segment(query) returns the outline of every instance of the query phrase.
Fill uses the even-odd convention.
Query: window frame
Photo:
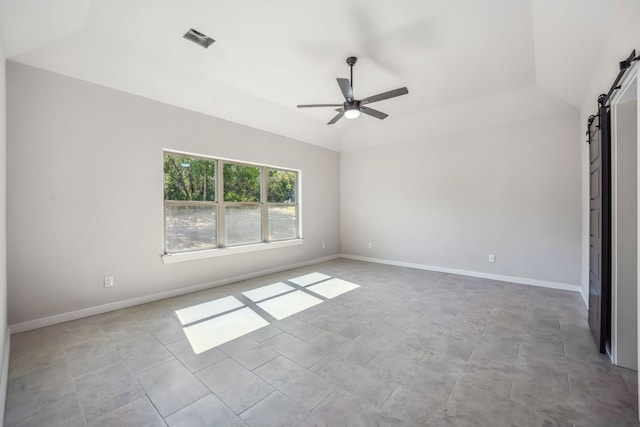
[[[267,166],[264,168],[264,172],[262,175],[262,186],[261,188],[264,192],[260,199],[264,200],[263,213],[263,240],[271,242],[283,241],[288,240],[293,240],[288,238],[269,240],[269,208],[273,206],[291,206],[295,208],[295,215],[296,223],[295,225],[296,235],[293,239],[300,238],[299,213],[300,212],[298,200],[299,196],[299,184],[300,174],[292,170]],[[277,170],[296,173],[295,187],[294,192],[295,196],[295,200],[293,203],[287,202],[268,202],[268,173],[269,169]]]
[[[163,263],[168,263],[238,253],[251,252],[259,250],[298,245],[303,243],[301,213],[301,170],[285,167],[236,160],[168,149],[162,149],[163,166],[167,154],[213,161],[215,165],[215,201],[181,201],[165,199],[165,193],[166,179],[163,167],[163,250],[162,259]],[[181,204],[206,205],[215,206],[216,214],[216,247],[201,249],[189,249],[177,252],[167,252],[167,205],[183,205]],[[259,168],[260,176],[260,202],[225,202],[224,197],[224,164],[229,164]],[[257,242],[227,245],[227,234],[225,218],[225,214],[227,206],[255,206],[260,207],[261,219],[261,240]],[[269,207],[278,205],[295,207],[295,237],[282,239],[269,240]],[[294,203],[280,202],[268,202],[268,170],[276,170],[295,173],[295,199]]]
[[[222,226],[222,233],[218,232],[218,238],[222,237],[222,244],[218,244],[218,248],[226,248],[243,246],[268,242],[264,237],[264,212],[262,208],[263,200],[263,190],[262,177],[264,174],[264,168],[261,166],[244,162],[231,161],[227,160],[221,160],[216,163],[216,165],[220,165],[219,169],[220,195],[220,199],[219,203],[223,212],[221,221],[219,221],[218,226]],[[224,196],[224,184],[223,180],[224,170],[224,164],[230,164],[239,166],[254,167],[258,167],[260,170],[259,185],[260,185],[259,196],[260,200],[257,202],[226,202]],[[225,218],[226,214],[226,208],[232,206],[237,207],[248,206],[252,206],[260,208],[261,218],[260,241],[227,245],[227,234]]]

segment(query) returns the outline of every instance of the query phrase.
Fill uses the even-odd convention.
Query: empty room
[[[0,425],[13,426],[640,426],[638,411],[638,134],[640,81],[640,0],[269,1],[243,0],[0,0],[0,199]]]

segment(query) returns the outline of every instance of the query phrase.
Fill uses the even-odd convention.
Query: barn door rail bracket
[[[632,66],[634,62],[640,61],[640,55],[636,55],[636,51],[634,48],[627,58],[619,62],[619,72],[611,87],[607,93],[599,94],[597,101],[599,110],[603,108],[609,108],[608,104],[614,92],[620,89],[621,87],[620,83],[628,69]],[[596,117],[594,114],[588,117],[588,123],[586,135],[589,136],[589,130]],[[587,143],[591,143],[588,137]],[[599,128],[599,125],[595,126]]]
[[[619,72],[610,89],[606,95],[601,95],[598,99],[598,103],[603,106],[607,106],[614,92],[622,87],[619,84],[626,72],[632,65],[633,62],[640,60],[640,56],[637,56],[634,48],[627,58],[619,62]]]
[[[589,144],[591,144],[590,131],[591,126],[596,117],[595,115],[590,115],[588,118],[588,124],[586,133],[587,137],[588,137],[586,142]]]
[[[635,51],[635,50],[631,53],[630,57],[624,60],[619,63],[620,71],[626,70],[627,69],[631,67],[632,63],[636,61],[640,61],[640,55],[635,56]],[[634,56],[632,59],[631,56]]]

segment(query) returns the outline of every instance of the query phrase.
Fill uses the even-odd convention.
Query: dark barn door
[[[610,342],[611,284],[611,202],[610,195],[611,191],[610,128],[610,113],[606,107],[601,106],[599,114],[590,121],[588,132],[590,146],[589,150],[590,166],[590,241],[589,264],[589,307],[588,320],[592,334],[600,352],[604,353],[608,342]]]

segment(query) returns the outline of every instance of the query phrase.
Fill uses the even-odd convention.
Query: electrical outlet
[[[368,248],[371,249],[373,245],[372,244],[370,241],[368,244]]]
[[[322,248],[325,249],[326,247],[326,245],[323,241],[322,246]]]
[[[495,255],[493,254],[489,254],[488,259],[489,262],[491,263],[495,263],[496,261]]]
[[[113,276],[105,276],[104,279],[104,288],[113,287]]]

